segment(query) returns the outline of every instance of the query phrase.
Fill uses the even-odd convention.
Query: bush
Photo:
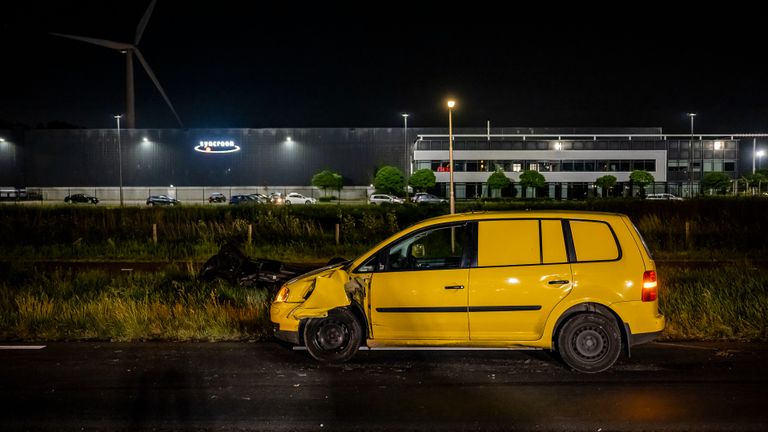
[[[339,199],[335,196],[321,196],[323,197],[319,197],[318,200],[320,202],[330,202]]]
[[[261,250],[287,248],[295,250],[322,251],[335,244],[335,225],[341,224],[343,245],[355,245],[355,251],[370,246],[399,230],[427,218],[447,213],[444,206],[421,205],[383,206],[325,206],[185,206],[173,208],[133,208],[42,206],[0,206],[0,257],[10,260],[26,259],[121,258],[205,259],[217,250],[220,244],[228,240],[245,241],[251,226],[253,247]],[[625,213],[636,224],[654,253],[681,253],[718,251],[764,254],[768,251],[764,239],[768,237],[768,227],[758,215],[768,213],[768,200],[759,198],[703,198],[680,202],[650,201],[631,199],[572,201],[536,200],[532,201],[476,200],[457,203],[458,211],[524,210],[529,209],[586,210]],[[157,224],[158,245],[152,243],[152,224]]]

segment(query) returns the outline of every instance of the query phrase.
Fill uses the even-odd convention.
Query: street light
[[[761,170],[762,168],[762,161],[761,163],[762,158],[765,154],[765,152],[764,150],[760,150],[755,153],[758,158],[758,170]]]
[[[686,113],[690,118],[690,124],[691,132],[690,130],[689,153],[689,167],[688,172],[689,192],[690,196],[693,196],[693,166],[694,152],[693,145],[694,123],[694,119],[697,114],[695,113]]]
[[[115,115],[114,117],[117,123],[117,131],[118,153],[119,177],[119,190],[120,206],[122,207],[124,204],[123,188],[122,165],[121,139],[120,126],[120,120],[122,117],[122,115]]]
[[[404,171],[405,175],[405,193],[406,201],[408,201],[408,180],[409,178],[411,165],[410,160],[410,153],[408,144],[407,131],[407,120],[410,114],[406,113],[402,113],[401,115],[404,121],[404,138],[405,160],[405,167]]]
[[[449,175],[450,201],[450,215],[455,213],[454,179],[453,145],[452,124],[452,111],[455,106],[456,102],[454,100],[450,100],[446,103],[449,110]]]

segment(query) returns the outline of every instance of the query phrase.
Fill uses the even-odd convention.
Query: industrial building
[[[308,128],[242,129],[121,129],[97,129],[0,131],[0,188],[109,188],[118,186],[120,177],[125,188],[182,187],[232,188],[307,186],[317,171],[329,169],[342,174],[346,186],[368,186],[380,166],[394,165],[407,172],[428,167],[436,173],[438,184],[435,192],[447,197],[449,148],[447,128]],[[453,128],[456,198],[463,199],[489,195],[485,183],[492,172],[500,168],[516,183],[520,172],[531,169],[543,174],[548,184],[540,193],[555,199],[583,198],[595,193],[594,179],[607,174],[615,176],[619,182],[611,195],[629,194],[628,177],[632,170],[642,169],[651,173],[657,181],[647,191],[667,192],[680,196],[696,195],[701,177],[708,172],[720,171],[735,179],[752,172],[754,162],[759,167],[762,161],[755,151],[766,147],[767,134],[741,134],[667,135],[659,128]],[[526,192],[515,190],[514,194],[519,197]]]

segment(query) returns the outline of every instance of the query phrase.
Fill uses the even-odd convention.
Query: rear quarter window
[[[620,256],[620,250],[615,237],[610,227],[607,223],[598,221],[583,221],[569,220],[577,261],[581,262],[588,261],[609,261],[618,259]]]

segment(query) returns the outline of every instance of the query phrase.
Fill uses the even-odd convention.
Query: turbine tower
[[[152,70],[142,55],[138,47],[140,40],[149,20],[157,0],[152,0],[137,27],[135,38],[133,44],[73,35],[56,33],[50,33],[53,35],[76,40],[117,50],[124,54],[126,58],[126,128],[135,128],[135,104],[134,85],[133,56],[135,55],[173,113],[180,126],[183,126],[182,122],[172,104]]]

